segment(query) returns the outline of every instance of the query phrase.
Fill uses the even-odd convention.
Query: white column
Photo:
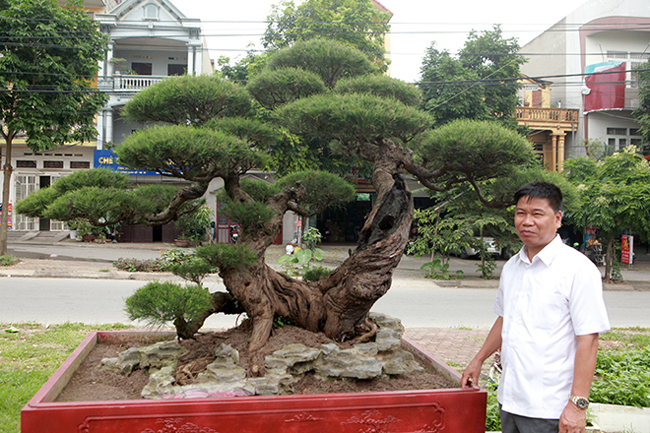
[[[114,64],[112,63],[113,55],[114,51],[113,50],[115,45],[114,41],[110,41],[108,44],[108,49],[106,55],[106,62],[105,75],[103,76],[112,76],[114,72]]]
[[[188,61],[187,74],[189,75],[193,75],[195,71],[194,62],[195,62],[194,55],[194,46],[188,44]]]
[[[106,110],[106,130],[105,143],[112,142],[113,142],[113,110],[114,109],[110,108]]]
[[[98,151],[103,149],[103,145],[105,141],[104,130],[104,110],[100,110],[97,117],[97,129],[98,133],[97,138],[97,147]]]
[[[197,47],[196,48],[196,59],[195,61],[196,65],[195,69],[196,73],[196,75],[201,75],[203,72],[203,46],[199,46]]]

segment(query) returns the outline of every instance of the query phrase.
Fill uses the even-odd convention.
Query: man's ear
[[[562,224],[563,215],[563,211],[562,210],[558,210],[555,216],[556,220],[556,228],[560,228]]]

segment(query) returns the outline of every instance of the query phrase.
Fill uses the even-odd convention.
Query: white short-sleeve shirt
[[[574,361],[576,349],[576,336],[606,332],[610,327],[602,292],[602,276],[597,267],[582,253],[562,243],[561,238],[557,237],[530,261],[524,248],[504,265],[494,306],[494,312],[503,318],[501,358],[503,371],[497,394],[498,400],[506,412],[533,418],[558,419],[566,406],[572,385]]]

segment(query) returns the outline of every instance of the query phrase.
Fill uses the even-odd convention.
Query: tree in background
[[[485,31],[480,34],[474,31],[470,33],[465,44],[455,58],[446,50],[441,51],[435,48],[435,42],[428,48],[421,69],[421,81],[419,85],[423,92],[424,98],[423,108],[434,116],[436,125],[442,125],[456,119],[495,120],[510,128],[516,128],[517,122],[514,114],[518,101],[517,92],[521,86],[514,80],[520,76],[519,68],[525,61],[523,57],[516,54],[519,46],[515,38],[504,39],[499,25],[490,31]]]
[[[317,39],[297,43],[272,55],[265,70],[249,83],[247,91],[269,111],[265,117],[258,117],[250,111],[250,99],[243,88],[215,77],[169,78],[134,97],[123,110],[131,120],[166,123],[134,133],[115,150],[124,166],[154,171],[189,181],[190,185],[177,191],[164,210],[150,213],[149,218],[174,215],[185,204],[204,194],[211,179],[221,178],[228,216],[242,225],[236,245],[217,244],[200,247],[196,252],[218,270],[228,292],[214,292],[212,305],[195,318],[179,317],[174,322],[179,337],[191,338],[212,313],[246,311],[252,325],[249,349],[256,357],[250,370],[254,374],[264,373],[261,352],[270,335],[274,319],[280,316],[297,326],[341,341],[371,337],[376,330],[367,318],[372,305],[390,288],[393,271],[401,260],[413,219],[413,199],[401,175],[411,173],[425,186],[435,191],[446,191],[465,182],[477,188],[483,181],[510,173],[517,166],[533,159],[533,147],[521,136],[496,124],[468,121],[454,123],[430,132],[431,117],[418,108],[420,101],[415,87],[379,74],[366,56],[346,45],[332,41]],[[361,230],[359,243],[348,259],[329,275],[314,283],[300,280],[274,270],[264,262],[265,251],[272,243],[288,210],[305,217],[319,213],[328,205],[351,199],[355,192],[348,182],[329,172],[295,171],[270,184],[244,178],[250,169],[264,167],[280,133],[319,138],[332,152],[367,161],[377,199]],[[69,195],[82,194],[83,186]]]
[[[599,237],[606,248],[605,279],[610,280],[612,277],[613,261],[619,259],[614,257],[614,247],[616,238],[626,230],[640,234],[642,242],[648,240],[650,235],[650,163],[636,153],[637,149],[633,146],[628,146],[624,151],[597,161],[585,157],[566,161],[564,172],[569,181],[575,185],[580,192],[582,197],[579,208],[570,215],[573,222],[580,227],[597,227]]]
[[[1,136],[4,141],[4,175],[2,199],[3,209],[8,209],[12,169],[11,162],[13,141],[19,133],[27,134],[27,144],[34,153],[77,141],[93,141],[97,134],[94,125],[94,117],[106,100],[106,96],[93,89],[91,83],[107,45],[105,37],[99,32],[98,24],[83,11],[83,0],[71,0],[66,8],[61,8],[55,0],[4,0],[0,13],[0,110]],[[0,225],[0,255],[5,255],[7,251],[8,212],[4,211]]]
[[[640,149],[644,155],[650,155],[650,60],[644,64],[639,65],[638,69],[640,70],[635,73],[638,75],[639,99],[639,107],[633,111],[633,114],[640,126],[640,131],[643,138],[643,143]]]
[[[444,193],[435,195],[439,204],[432,208],[416,212],[416,222],[418,229],[418,238],[414,241],[410,251],[418,255],[430,254],[433,260],[435,253],[441,254],[443,263],[450,254],[461,255],[464,248],[471,246],[478,251],[481,262],[478,266],[483,278],[492,277],[484,252],[485,246],[478,243],[475,237],[493,237],[507,256],[518,251],[522,244],[517,235],[514,225],[514,206],[513,195],[519,187],[529,182],[541,180],[553,183],[559,186],[564,196],[564,213],[571,215],[579,204],[579,196],[575,187],[559,173],[544,170],[536,160],[511,170],[508,174],[476,184],[476,188],[481,191],[480,200],[476,199],[475,188],[470,185],[459,185]]]
[[[391,17],[391,13],[379,10],[373,0],[307,0],[295,7],[293,0],[284,0],[273,6],[272,12],[267,19],[269,23],[264,35],[263,42],[265,49],[273,51],[287,47],[298,41],[304,41],[316,38],[325,38],[347,44],[361,51],[384,72],[387,68],[385,55],[384,37],[389,31],[388,21]]]

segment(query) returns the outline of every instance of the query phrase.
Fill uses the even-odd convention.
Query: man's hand
[[[475,358],[467,367],[464,371],[461,378],[460,384],[462,389],[479,389],[478,383],[479,381],[479,376],[481,372],[482,365]]]
[[[571,402],[568,402],[559,420],[559,433],[585,433],[586,419],[587,415],[586,410],[580,409]]]

